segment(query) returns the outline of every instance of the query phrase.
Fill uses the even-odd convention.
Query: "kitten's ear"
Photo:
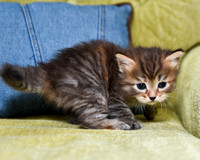
[[[178,69],[181,58],[184,54],[183,50],[179,49],[180,50],[176,50],[171,53],[173,54],[171,54],[165,58],[165,61],[171,65],[173,67],[177,67]]]
[[[118,53],[117,55],[116,53],[116,58],[118,63],[119,69],[119,71],[123,73],[127,71],[131,71],[132,70],[134,65],[135,65],[135,61],[128,57],[124,55]]]

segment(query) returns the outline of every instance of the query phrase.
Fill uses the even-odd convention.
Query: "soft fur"
[[[144,47],[123,49],[111,43],[104,41],[92,41],[88,43],[82,43],[71,48],[61,50],[61,53],[54,59],[47,63],[42,63],[37,67],[30,67],[24,68],[5,63],[1,71],[1,76],[6,83],[15,89],[27,92],[36,92],[45,96],[49,101],[54,103],[57,107],[61,108],[85,128],[102,129],[118,129],[122,130],[139,129],[141,126],[139,122],[135,119],[133,114],[126,104],[130,99],[134,97],[141,103],[149,105],[147,111],[151,113],[150,105],[163,101],[167,98],[167,94],[173,91],[175,84],[176,76],[178,72],[180,59],[183,54],[181,50],[174,51],[164,50],[157,48],[142,48]],[[150,119],[153,117],[146,114],[146,119]]]

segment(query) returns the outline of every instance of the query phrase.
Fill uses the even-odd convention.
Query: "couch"
[[[134,11],[131,28],[132,42],[136,47],[140,45],[149,47],[155,45],[164,48],[176,49],[179,48],[185,49],[186,53],[182,60],[180,71],[177,81],[176,91],[170,96],[170,100],[158,110],[158,113],[154,120],[150,121],[146,120],[143,115],[135,116],[141,121],[142,129],[130,131],[102,130],[98,130],[82,129],[78,126],[67,123],[64,116],[56,114],[46,115],[41,115],[6,118],[0,118],[0,160],[10,160],[14,159],[25,160],[45,159],[50,160],[59,159],[80,160],[105,160],[109,159],[118,160],[124,159],[151,160],[157,159],[170,160],[200,160],[200,69],[200,45],[198,45],[200,41],[200,0],[194,0],[129,0],[133,7]],[[99,4],[112,4],[124,2],[121,0],[98,1],[86,0],[57,0],[57,1],[83,5],[88,4],[94,5]],[[17,0],[22,4],[38,1],[36,0]]]

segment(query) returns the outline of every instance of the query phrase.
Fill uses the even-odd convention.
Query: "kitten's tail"
[[[0,71],[0,75],[5,82],[6,83],[14,89],[26,92],[38,92],[40,93],[42,91],[43,85],[42,75],[41,68],[37,67],[30,67],[30,66],[26,68],[13,65],[6,63],[5,63]]]

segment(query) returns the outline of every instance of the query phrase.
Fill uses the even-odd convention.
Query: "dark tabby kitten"
[[[54,103],[64,111],[68,111],[73,118],[85,128],[100,129],[115,129],[124,130],[137,129],[141,128],[140,123],[135,119],[133,114],[126,104],[124,102],[134,96],[139,102],[151,105],[157,102],[162,102],[167,98],[167,94],[173,91],[175,85],[175,81],[179,66],[180,57],[184,54],[179,50],[173,52],[168,50],[162,50],[158,48],[137,48],[123,49],[111,43],[103,41],[92,41],[89,43],[82,43],[71,48],[65,49],[54,59],[47,63],[40,63],[38,67],[33,67],[29,66],[25,68],[9,64],[4,64],[1,73],[3,80],[9,85],[15,89],[27,92],[36,92],[45,96],[49,101]]]

